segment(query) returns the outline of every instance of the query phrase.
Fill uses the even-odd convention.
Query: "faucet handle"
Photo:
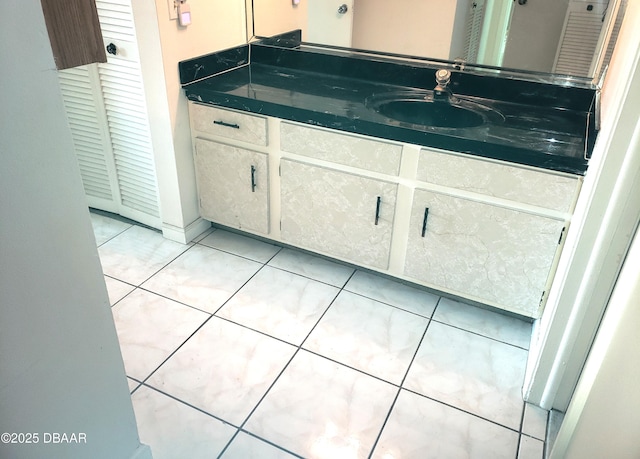
[[[443,88],[447,86],[450,81],[451,77],[451,73],[449,70],[445,69],[440,69],[436,71],[435,78],[436,83]]]

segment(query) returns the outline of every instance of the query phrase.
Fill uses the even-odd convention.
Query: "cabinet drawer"
[[[402,152],[402,147],[396,144],[353,136],[287,123],[281,123],[281,147],[282,151],[319,159],[371,171],[392,175],[398,175],[399,171]]]
[[[190,103],[190,116],[193,129],[200,132],[242,141],[263,146],[267,146],[267,119],[262,117],[194,103]]]
[[[496,162],[459,155],[423,149],[420,154],[417,175],[417,180],[496,197],[559,211],[570,212],[581,183],[580,179],[542,171],[538,171]]]

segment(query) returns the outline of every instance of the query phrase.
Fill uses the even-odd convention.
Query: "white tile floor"
[[[151,446],[155,459],[172,458],[342,458],[419,459],[479,458],[542,459],[548,412],[522,402],[521,390],[531,329],[529,323],[435,296],[431,293],[297,251],[284,249],[219,229],[210,232],[196,242],[184,245],[164,239],[158,232],[92,212],[92,218],[142,442]]]

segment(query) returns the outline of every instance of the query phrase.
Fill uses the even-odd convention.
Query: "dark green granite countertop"
[[[181,81],[189,100],[334,129],[429,147],[460,152],[575,174],[584,174],[596,134],[593,125],[593,101],[596,90],[586,85],[572,86],[478,74],[465,69],[458,71],[452,66],[451,90],[458,97],[490,107],[503,115],[502,121],[469,128],[442,128],[404,123],[385,117],[369,107],[367,101],[376,96],[410,90],[429,92],[435,86],[434,75],[439,63],[424,65],[384,58],[326,52],[308,51],[298,46],[274,46],[270,43],[257,43],[227,50],[180,63]]]

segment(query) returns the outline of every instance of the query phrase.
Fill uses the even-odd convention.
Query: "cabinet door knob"
[[[256,169],[252,164],[251,166],[251,186],[252,192],[255,192],[256,186],[255,175]]]
[[[378,225],[379,220],[379,216],[381,203],[381,198],[379,195],[377,198],[376,209],[374,225]]]
[[[421,236],[424,237],[426,232],[427,222],[429,210],[429,208],[425,208],[423,219],[423,222]]]
[[[342,4],[338,9],[338,13],[341,14],[345,14],[348,10],[348,6],[346,4]]]
[[[115,55],[117,54],[117,48],[115,44],[113,43],[109,43],[106,47],[106,51],[110,54]]]

